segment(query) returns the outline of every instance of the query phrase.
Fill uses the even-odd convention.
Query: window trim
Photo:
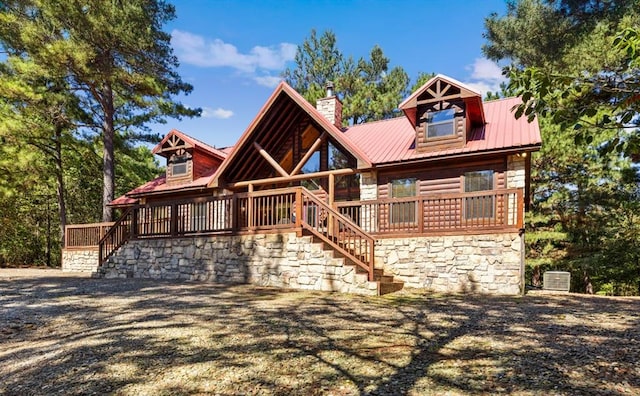
[[[388,182],[389,196],[391,198],[402,198],[417,197],[419,194],[419,179],[415,177],[406,177],[402,178],[393,179]],[[399,208],[399,204],[410,205],[413,202],[402,202],[400,203],[390,203],[389,208],[389,224],[393,226],[394,225],[416,225],[418,222],[418,206],[415,201],[413,204],[414,209],[412,219],[406,220],[397,221],[398,219],[393,218],[399,215],[394,215],[394,206]],[[412,180],[413,185],[414,189],[414,194],[401,197],[395,197],[393,193],[393,186],[394,182],[402,181]],[[403,212],[403,214],[407,213],[413,213],[409,211],[407,212]]]
[[[188,175],[188,165],[187,161],[183,161],[185,162],[174,163],[170,164],[171,168],[171,177],[176,177],[181,176]],[[177,167],[184,167],[184,171],[182,172],[177,172],[175,171]]]
[[[496,181],[497,172],[492,169],[481,169],[483,170],[468,171],[464,173],[462,187],[464,193],[485,192],[496,191]],[[497,215],[497,204],[495,196],[490,196],[478,201],[474,204],[488,205],[485,203],[480,203],[484,201],[491,202],[490,206],[491,210],[490,216],[485,216],[485,209],[483,206],[481,215],[472,216],[476,213],[470,213],[469,210],[471,206],[468,202],[472,198],[468,197],[463,200],[464,204],[463,212],[462,214],[465,221],[471,221],[495,219]],[[475,173],[483,173],[486,172],[490,172],[491,176],[491,189],[476,190],[468,191],[467,186],[468,174]]]
[[[425,119],[425,136],[427,140],[449,139],[456,136],[456,115],[457,111],[453,108],[449,108],[447,109],[427,112]],[[431,126],[445,125],[446,124],[451,124],[451,133],[446,135],[430,136],[429,131]],[[452,112],[452,118],[447,120],[434,122],[429,122],[429,119],[433,117],[436,113],[442,113],[444,112]]]

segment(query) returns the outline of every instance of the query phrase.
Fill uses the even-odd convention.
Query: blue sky
[[[318,31],[331,30],[336,34],[338,47],[345,56],[367,57],[373,45],[379,45],[390,60],[390,66],[402,66],[413,81],[420,71],[445,74],[475,87],[481,91],[495,90],[502,80],[499,67],[483,58],[481,50],[484,18],[494,11],[503,16],[506,10],[505,0],[462,0],[384,1],[370,0],[348,1],[228,1],[183,0],[174,2],[178,18],[164,27],[172,36],[172,46],[181,63],[179,71],[183,79],[195,87],[189,96],[179,98],[185,105],[203,108],[203,116],[198,119],[169,120],[165,125],[152,125],[153,131],[162,135],[175,128],[217,147],[232,146],[244,131],[278,83],[280,73],[287,67],[292,67],[296,48],[309,35],[312,27]]]

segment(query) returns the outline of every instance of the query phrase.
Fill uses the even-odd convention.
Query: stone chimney
[[[332,82],[328,81],[326,85],[326,91],[327,89],[326,97],[317,100],[316,105],[317,110],[330,122],[335,125],[338,129],[342,129],[342,103],[337,97],[334,92],[334,87]]]

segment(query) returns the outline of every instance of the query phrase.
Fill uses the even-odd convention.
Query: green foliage
[[[437,75],[433,73],[420,72],[417,77],[415,82],[412,86],[409,91],[411,92],[415,92],[425,84],[431,79]]]
[[[111,211],[106,205],[114,198],[115,184],[114,143],[117,133],[132,139],[151,141],[157,137],[146,135],[148,122],[163,122],[167,117],[198,116],[200,111],[187,108],[173,98],[180,93],[188,94],[192,89],[191,85],[183,82],[177,72],[178,62],[170,47],[170,35],[162,30],[163,25],[176,17],[173,6],[161,0],[152,1],[142,0],[123,2],[107,0],[68,2],[53,0],[14,0],[4,2],[0,12],[0,45],[7,52],[10,63],[15,59],[24,60],[27,66],[15,74],[19,77],[25,75],[24,70],[33,70],[55,82],[65,81],[55,86],[74,96],[84,116],[76,125],[90,128],[103,137],[103,220],[111,220]]]
[[[337,47],[337,42],[335,34],[331,30],[325,31],[319,38],[315,29],[312,29],[310,35],[302,44],[298,46],[295,57],[296,69],[285,69],[283,76],[287,82],[307,99],[310,103],[314,103],[325,95],[325,84],[329,81],[335,81],[342,71],[342,54]]]
[[[639,2],[635,0],[598,2],[565,0],[559,1],[522,0],[510,2],[506,16],[491,15],[486,22],[488,44],[484,48],[485,54],[494,61],[510,60],[508,90],[523,97],[523,105],[514,110],[516,116],[540,120],[543,142],[542,150],[532,158],[532,209],[527,218],[527,239],[528,275],[533,279],[546,270],[569,270],[572,274],[572,289],[576,291],[624,294],[640,294],[640,244],[637,214],[640,210],[638,169],[631,164],[638,154],[638,49]]]
[[[356,60],[351,56],[345,58],[337,46],[335,34],[326,30],[319,38],[313,29],[310,35],[298,48],[295,59],[296,68],[284,70],[283,76],[288,83],[305,97],[311,104],[325,95],[324,85],[329,81],[334,82],[336,91],[343,103],[343,118],[345,123],[357,124],[370,121],[394,117],[398,115],[397,106],[408,93],[409,77],[401,67],[389,67],[390,60],[384,54],[382,49],[377,45],[372,48],[368,59],[362,58]]]
[[[176,71],[178,64],[170,46],[170,35],[161,30],[164,24],[174,18],[174,7],[163,1],[143,1],[115,2],[109,0],[70,2],[46,0],[13,0],[0,3],[0,47],[5,54],[0,63],[0,157],[0,199],[2,228],[0,232],[0,263],[58,263],[62,233],[56,229],[63,229],[67,221],[74,223],[92,222],[101,220],[100,206],[114,198],[114,193],[122,193],[157,175],[159,168],[148,148],[132,146],[135,141],[156,142],[159,136],[148,134],[148,122],[163,122],[166,117],[195,116],[200,111],[189,109],[173,99],[176,94],[191,92],[192,87],[182,81]],[[118,162],[118,174],[114,172],[114,161]]]

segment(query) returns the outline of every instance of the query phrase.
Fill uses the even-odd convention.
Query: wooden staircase
[[[404,282],[395,280],[393,275],[384,274],[383,269],[374,269],[374,250],[375,242],[374,238],[363,230],[347,217],[341,214],[307,189],[301,187],[298,197],[302,202],[299,214],[300,222],[304,230],[312,235],[345,259],[345,264],[353,265],[358,273],[367,274],[369,282],[377,282],[378,295],[388,294],[403,289]]]
[[[385,295],[402,289],[404,285],[404,282],[395,279],[393,275],[385,274],[383,269],[373,269],[373,280],[368,281],[376,283],[377,295]],[[338,259],[343,260],[344,265],[354,267],[356,274],[363,277],[368,277],[368,272],[363,269],[353,261],[334,249],[330,244],[308,231],[304,233],[312,237],[311,244],[320,244],[324,245],[325,259]]]

